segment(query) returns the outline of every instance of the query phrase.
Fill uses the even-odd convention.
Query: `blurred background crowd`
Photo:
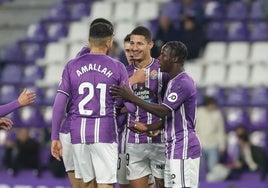
[[[162,45],[168,41],[179,40],[185,43],[189,51],[188,61],[184,63],[186,70],[195,80],[198,90],[198,101],[197,130],[203,147],[200,180],[209,182],[235,180],[265,181],[268,170],[268,75],[268,0],[262,0],[44,0],[0,0],[0,104],[4,104],[16,99],[23,87],[37,92],[37,100],[34,105],[20,109],[7,116],[14,121],[14,128],[8,132],[0,130],[0,171],[10,176],[20,176],[27,169],[31,169],[32,176],[41,177],[43,173],[50,173],[55,177],[65,177],[63,164],[52,159],[49,152],[52,109],[56,89],[59,82],[64,65],[77,54],[82,47],[87,44],[89,22],[95,18],[101,17],[109,19],[115,25],[115,41],[109,55],[121,61],[127,65],[123,50],[123,38],[137,25],[147,26],[153,33],[154,48],[151,55],[157,59]]]

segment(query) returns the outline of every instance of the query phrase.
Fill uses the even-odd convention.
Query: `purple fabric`
[[[67,101],[67,96],[62,93],[57,93],[56,96],[55,101],[53,107],[52,125],[52,129],[51,138],[53,140],[59,140],[59,138],[60,126],[64,115],[65,105]]]
[[[169,159],[181,159],[196,158],[201,156],[201,148],[200,143],[195,131],[196,104],[197,98],[197,91],[193,80],[187,73],[183,72],[171,80],[169,82],[167,90],[164,97],[163,104],[169,108],[171,112],[165,119],[166,146],[166,157]]]
[[[0,117],[2,117],[10,113],[16,109],[20,107],[20,105],[18,101],[19,100],[15,100],[7,104],[3,105],[0,106]]]

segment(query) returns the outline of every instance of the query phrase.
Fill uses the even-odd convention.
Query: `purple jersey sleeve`
[[[188,82],[179,82],[181,83],[172,82],[172,87],[170,84],[168,89],[166,95],[163,101],[163,104],[170,108],[172,110],[176,110],[191,93],[191,89],[187,83]]]
[[[77,54],[75,58],[79,57],[86,54],[90,52],[90,48],[88,46],[84,46]]]
[[[57,140],[59,139],[59,135],[61,123],[63,119],[64,115],[64,112],[67,101],[67,96],[61,93],[57,93],[53,107],[52,124],[52,128],[51,139],[53,140]]]
[[[20,107],[20,105],[18,101],[19,100],[15,100],[7,104],[3,105],[0,106],[0,115],[1,117],[6,115],[10,113],[16,109]]]
[[[70,77],[68,70],[68,66],[65,66],[64,70],[63,71],[60,83],[58,87],[58,92],[60,92],[64,94],[69,97],[69,96],[71,92]]]

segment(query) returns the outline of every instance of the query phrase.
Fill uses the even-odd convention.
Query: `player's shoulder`
[[[190,88],[194,89],[195,87],[195,85],[193,80],[191,76],[187,73],[185,72],[183,72],[181,73],[174,78],[172,82],[174,84],[178,84],[182,87],[185,88]]]

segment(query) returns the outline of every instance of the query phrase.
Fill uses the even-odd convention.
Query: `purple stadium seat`
[[[27,84],[34,84],[36,80],[42,79],[44,75],[44,73],[41,67],[39,67],[35,65],[27,65],[29,66],[25,66],[23,74],[22,83]]]
[[[227,10],[227,18],[231,20],[242,20],[247,18],[248,12],[248,7],[246,3],[242,1],[233,1],[229,3]]]
[[[266,21],[258,22],[258,21],[253,23],[250,31],[249,38],[250,41],[265,41],[263,40],[267,41],[268,39],[268,23]]]
[[[197,104],[198,106],[203,104],[204,94],[204,88],[198,87],[197,88]]]
[[[48,36],[47,40],[51,42],[57,41],[59,39],[63,37],[66,37],[68,33],[68,29],[66,25],[62,23],[52,23],[49,25],[48,32]]]
[[[261,86],[257,87],[257,86],[253,88],[252,88],[250,97],[249,101],[250,105],[255,106],[268,106],[268,88],[266,87]]]
[[[45,41],[47,37],[47,32],[45,27],[44,24],[40,23],[34,23],[36,24],[31,24],[28,28],[27,35],[27,39],[24,39],[28,41],[39,42]]]
[[[217,1],[209,1],[211,2],[207,2],[205,8],[205,17],[210,20],[216,20],[223,19],[225,16],[225,12],[226,12],[225,8],[226,8],[224,3]]]
[[[161,9],[161,11],[160,15],[164,15],[169,17],[172,21],[178,22],[179,20],[179,11],[177,10],[180,10],[180,2],[176,1],[170,1],[166,3],[165,3]]]
[[[79,20],[84,17],[89,16],[90,12],[89,4],[87,3],[76,3],[78,4],[73,4],[72,8],[71,9],[70,16],[71,20]]]
[[[264,18],[263,7],[262,9],[262,4],[261,0],[255,0],[254,2],[253,0],[250,11],[249,18],[253,20],[259,20],[263,18]]]
[[[48,20],[57,21],[68,21],[70,17],[70,13],[68,8],[66,4],[62,3],[58,3],[60,4],[56,4],[51,10],[49,14]]]
[[[21,108],[20,111],[20,126],[23,127],[32,127],[30,126],[37,127],[42,127],[43,125],[43,117],[41,112],[40,107],[32,106],[26,106],[28,107]]]
[[[226,35],[227,33],[225,23],[221,21],[213,21],[209,22],[206,28],[206,36],[208,40],[215,41],[225,41],[226,39]]]
[[[38,59],[44,57],[45,49],[44,50],[44,45],[43,45],[36,43],[29,43],[25,48],[25,61],[29,62],[33,62]]]
[[[6,64],[2,71],[2,75],[1,80],[2,83],[11,84],[16,84],[20,83],[21,79],[22,79],[22,75],[23,71],[22,66],[15,64]]]
[[[44,88],[44,92],[43,90],[44,96],[44,105],[53,105],[56,94],[57,88],[57,86],[52,87]]]
[[[252,130],[268,130],[268,112],[267,108],[259,107],[255,107],[251,109],[250,116],[251,125],[250,128]]]
[[[225,113],[226,123],[226,131],[236,130],[235,129],[236,127],[242,125],[248,128],[250,125],[250,121],[248,112],[244,109],[239,107],[231,107],[227,109],[226,108],[224,115]]]
[[[246,22],[235,21],[233,22],[229,22],[228,25],[228,29],[227,40],[230,41],[244,41],[248,40],[248,27]]]
[[[248,89],[244,87],[232,87],[231,89],[230,87],[228,94],[226,94],[226,98],[225,105],[232,106],[247,106],[249,102],[249,100]]]
[[[1,85],[0,92],[0,102],[1,104],[5,104],[14,100],[18,98],[19,94],[19,88],[16,86],[12,84],[13,85]]]
[[[2,60],[6,61],[19,62],[23,60],[24,58],[24,53],[19,44],[15,43],[16,44],[12,44],[3,49],[2,55],[1,55]]]

